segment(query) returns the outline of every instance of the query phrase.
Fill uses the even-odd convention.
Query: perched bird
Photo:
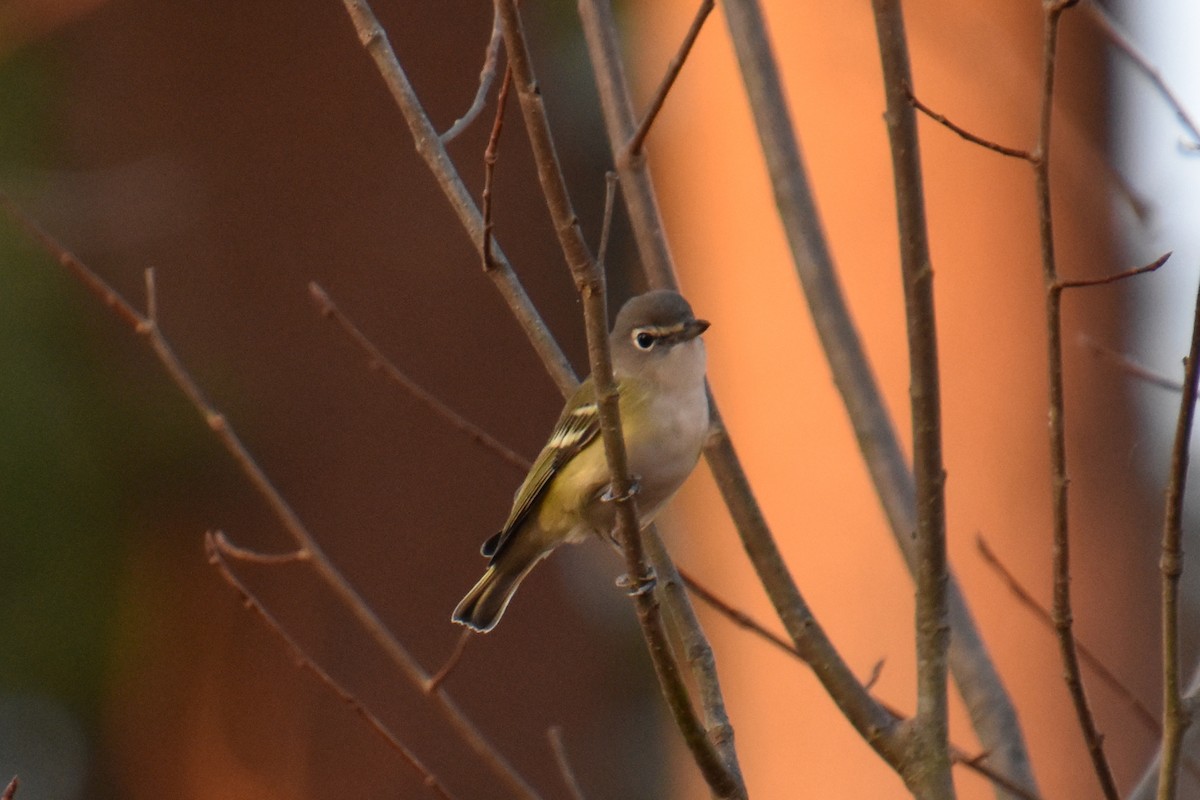
[[[705,386],[705,350],[700,336],[710,323],[695,317],[688,302],[675,291],[659,290],[633,297],[620,309],[609,337],[630,474],[637,486],[636,500],[641,526],[647,525],[684,482],[696,464],[709,427],[709,409]],[[456,607],[451,619],[481,633],[494,629],[520,583],[537,563],[563,542],[580,542],[590,533],[612,538],[615,522],[613,503],[604,498],[610,482],[592,379],[588,378],[569,398],[547,442],[514,497],[513,507],[502,529],[483,544],[482,553],[491,559],[484,575]]]

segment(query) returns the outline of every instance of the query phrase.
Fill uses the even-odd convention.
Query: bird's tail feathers
[[[451,617],[454,622],[461,624],[477,632],[484,633],[491,631],[498,623],[520,583],[532,567],[532,562],[525,569],[518,571],[504,570],[498,563],[489,566],[482,577],[456,607]]]

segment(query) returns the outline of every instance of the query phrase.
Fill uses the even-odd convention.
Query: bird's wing
[[[567,403],[547,442],[515,495],[512,510],[501,531],[487,540],[482,547],[483,556],[493,557],[513,532],[521,525],[558,471],[596,437],[600,430],[599,417],[590,378],[577,389]]]

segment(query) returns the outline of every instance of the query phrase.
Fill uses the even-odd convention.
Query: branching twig
[[[569,793],[574,800],[586,800],[577,780],[566,751],[562,730],[561,726],[551,726],[547,731],[547,736],[557,764]]]
[[[484,271],[489,272],[496,268],[493,252],[492,191],[495,166],[498,158],[499,139],[502,132],[507,99],[511,83],[511,69],[506,67],[502,84],[498,96],[495,117],[484,156],[484,184],[481,197],[483,224],[483,238],[481,250]],[[499,16],[497,15],[497,26],[499,26]]]
[[[993,141],[977,135],[954,123],[941,113],[935,111],[918,99],[912,91],[910,86],[904,86],[905,92],[909,101],[913,106],[931,119],[955,133],[965,140],[1006,156],[1032,162],[1033,156],[1027,151],[1002,145]]]
[[[1077,639],[1076,644],[1081,660],[1095,672],[1097,676],[1126,702],[1136,719],[1150,734],[1157,736],[1161,734],[1161,726],[1151,712],[1117,676],[1111,672],[1097,656],[1084,644]],[[1001,579],[1009,591],[1019,603],[1031,611],[1035,618],[1053,634],[1055,629],[1051,610],[1042,605],[1022,584],[999,558],[981,535],[976,535],[977,549],[984,561]]]
[[[1058,30],[1062,14],[1075,0],[1052,0],[1044,4],[1041,106],[1034,164],[1046,314],[1049,394],[1049,440],[1051,463],[1054,585],[1053,618],[1064,668],[1064,675],[1089,754],[1105,797],[1109,800],[1117,800],[1119,795],[1084,688],[1073,631],[1070,589],[1068,478],[1065,441],[1061,303],[1063,287],[1057,271],[1051,202],[1050,167],[1051,132]]]
[[[449,676],[460,661],[471,636],[471,631],[468,629],[461,632],[454,649],[443,666],[430,678],[424,688],[426,692],[435,692]]]
[[[617,535],[625,553],[629,577],[636,588],[649,584],[651,572],[645,559],[629,475],[608,342],[607,303],[604,274],[591,255],[584,240],[565,185],[541,97],[536,82],[515,0],[497,0],[502,21],[506,48],[527,131],[537,165],[539,180],[564,254],[583,303],[592,379],[601,421],[601,431],[612,479],[610,486],[617,518]],[[646,591],[633,591],[638,616],[664,695],[697,765],[713,792],[719,797],[742,798],[745,794],[738,768],[731,749],[719,752],[697,717],[664,630],[654,594]]]
[[[297,666],[308,671],[322,684],[354,712],[416,771],[424,785],[444,800],[454,800],[452,796],[433,773],[390,730],[379,718],[321,667],[314,662],[275,618],[236,576],[225,559],[226,555],[240,553],[242,549],[233,547],[221,531],[211,531],[205,534],[205,545],[210,563],[241,599],[243,605],[255,613],[259,618],[285,645]]]
[[[314,282],[309,284],[310,293],[318,305],[321,315],[335,322],[352,341],[368,355],[370,366],[380,368],[386,376],[429,408],[451,426],[462,432],[518,469],[528,470],[530,462],[449,407],[431,392],[413,380],[384,355],[337,306],[321,286]]]
[[[165,370],[210,428],[244,474],[270,507],[297,547],[294,558],[307,559],[320,579],[325,582],[385,654],[416,687],[424,687],[430,680],[416,660],[386,627],[324,553],[312,535],[246,448],[224,416],[210,403],[160,331],[156,317],[139,312],[97,275],[44,231],[5,195],[0,192],[0,206],[52,255],[76,276],[139,335],[144,336]],[[441,688],[428,694],[435,706],[453,728],[518,797],[535,800],[538,796]],[[155,310],[153,271],[147,270],[148,310]]]
[[[1113,284],[1139,275],[1155,271],[1165,264],[1173,252],[1168,252],[1148,264],[1127,269],[1113,275],[1098,278],[1069,280],[1058,280],[1059,289],[1082,288]]]
[[[406,120],[418,152],[424,160],[473,243],[478,247],[482,246],[483,221],[482,216],[428,117],[367,0],[342,0],[362,45],[371,57]],[[547,329],[518,279],[503,251],[493,243],[495,268],[486,273],[501,294],[558,387],[564,394],[572,390],[577,381],[569,362]]]
[[[446,144],[455,138],[471,124],[482,111],[486,103],[487,94],[496,74],[501,36],[499,16],[494,14],[492,27],[480,76],[478,89],[471,105],[461,118],[457,119],[450,128],[440,136],[441,143]]]
[[[1158,794],[1158,800],[1175,800],[1183,736],[1192,721],[1192,709],[1185,705],[1181,690],[1179,640],[1179,583],[1183,568],[1182,531],[1183,508],[1189,460],[1189,453],[1200,372],[1200,290],[1198,290],[1190,349],[1185,364],[1184,390],[1182,394],[1171,460],[1162,541],[1161,569],[1162,573],[1162,601],[1163,735]]]
[[[942,455],[940,384],[932,267],[930,259],[916,119],[910,99],[911,71],[903,16],[898,0],[872,0],[882,66],[887,110],[885,116],[892,158],[909,349],[910,390],[917,517],[915,536],[917,567],[915,575],[916,596],[917,711],[911,731],[913,747],[901,773],[910,789],[921,798],[950,798],[955,794],[949,768],[947,653],[950,635],[946,587],[948,575],[945,517],[945,472]]]
[[[640,155],[646,138],[686,60],[707,18],[715,6],[714,0],[703,0],[676,54],[669,63],[667,70],[644,117],[616,160],[617,162],[628,161]]]

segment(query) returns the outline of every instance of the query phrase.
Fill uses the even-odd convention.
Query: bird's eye
[[[644,331],[636,333],[634,337],[635,345],[642,350],[649,350],[655,342],[655,338],[651,333]]]

